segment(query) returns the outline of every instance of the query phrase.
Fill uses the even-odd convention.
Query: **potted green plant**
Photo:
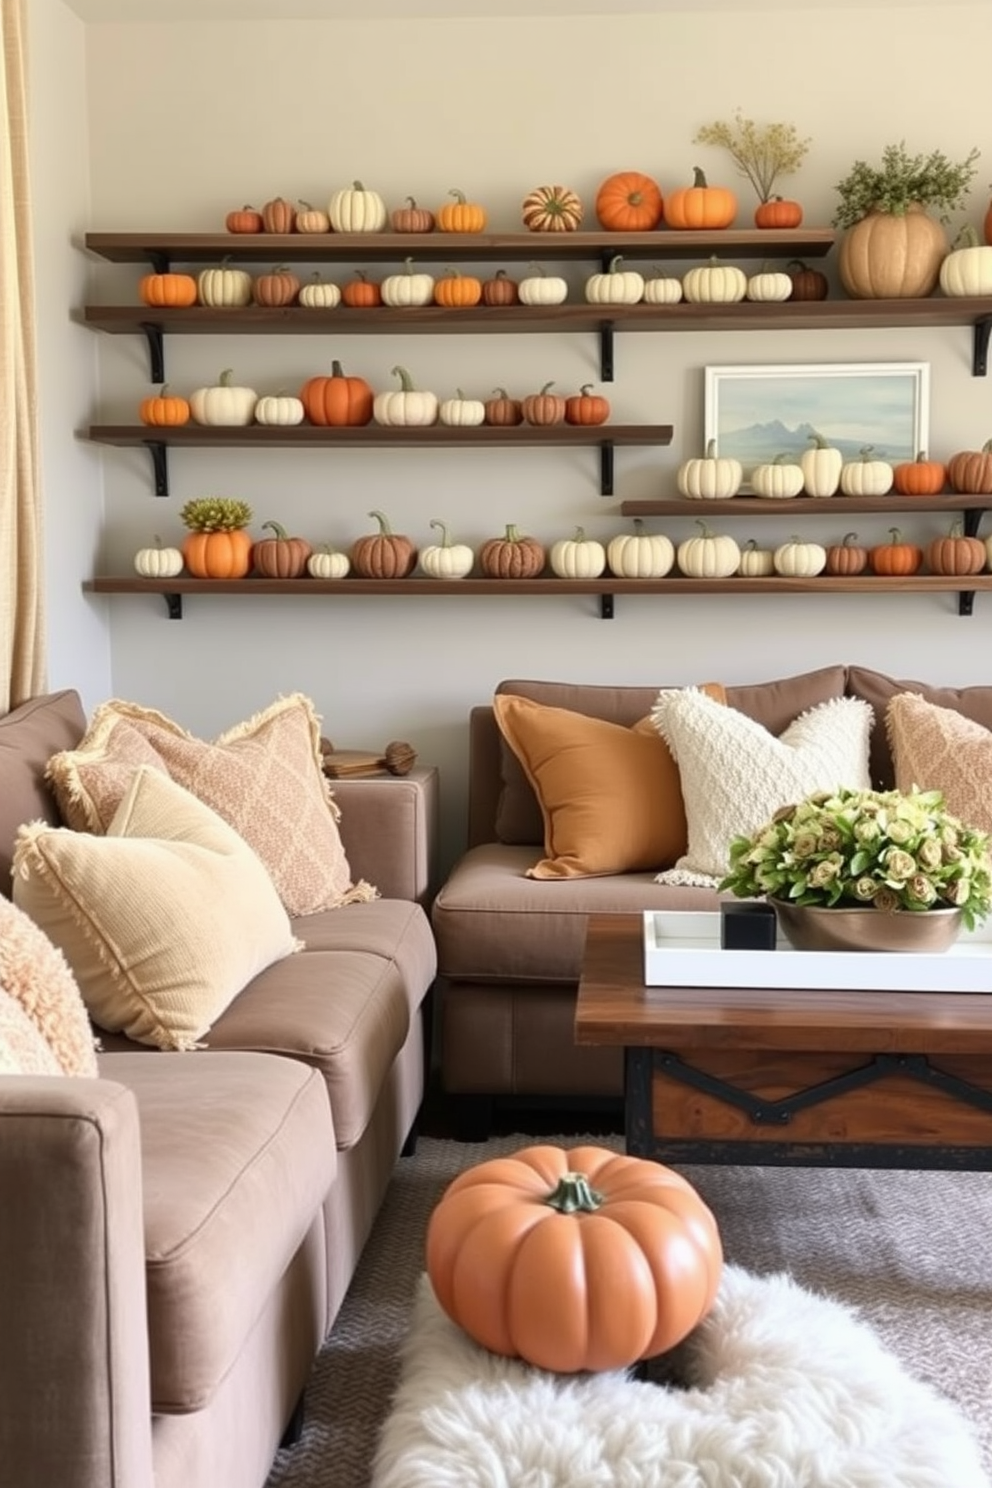
[[[797,202],[772,193],[779,176],[796,172],[809,150],[810,140],[799,136],[794,125],[781,122],[760,125],[737,109],[731,122],[719,120],[700,128],[692,142],[722,147],[729,152],[739,173],[749,181],[758,196],[759,204],[753,216],[757,227],[780,229],[798,227],[802,221],[802,206]]]
[[[915,298],[929,296],[936,287],[941,264],[950,247],[943,224],[949,220],[949,213],[962,207],[977,169],[978,149],[973,149],[963,161],[953,162],[941,151],[910,156],[903,142],[886,146],[878,166],[859,159],[835,188],[841,200],[833,224],[846,230],[840,244],[838,271],[846,292],[853,298]]]

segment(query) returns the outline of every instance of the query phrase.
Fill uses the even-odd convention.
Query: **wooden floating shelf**
[[[631,517],[666,516],[701,518],[706,515],[786,517],[790,514],[838,516],[842,512],[856,513],[891,514],[906,512],[982,512],[992,509],[992,494],[942,492],[932,496],[911,496],[893,493],[882,496],[852,497],[839,494],[829,498],[798,497],[778,499],[741,495],[726,499],[690,499],[678,497],[655,499],[630,499],[620,503],[620,514]]]
[[[274,448],[305,447],[416,446],[538,446],[669,445],[674,430],[672,425],[627,425],[606,423],[598,425],[449,426],[445,425],[320,427],[306,424],[291,426],[208,426],[92,425],[83,436],[91,441],[121,447],[143,447],[154,443],[176,448],[231,447]]]

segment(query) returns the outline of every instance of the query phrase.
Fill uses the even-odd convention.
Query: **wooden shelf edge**
[[[559,424],[555,425],[403,426],[364,425],[334,428],[304,424],[292,426],[210,426],[94,425],[77,433],[77,437],[118,447],[143,447],[154,444],[172,448],[243,447],[263,448],[381,446],[506,446],[529,447],[545,445],[591,447],[614,445],[669,445],[674,432],[672,425],[634,425],[605,423],[600,425]]]
[[[793,578],[779,576],[764,578],[697,579],[678,575],[656,580],[639,580],[611,577],[577,580],[546,577],[524,580],[505,580],[471,577],[460,580],[437,580],[414,576],[401,580],[344,579],[331,581],[314,579],[280,580],[250,577],[242,580],[201,580],[186,576],[150,580],[133,577],[97,576],[83,583],[84,591],[93,593],[270,596],[344,596],[531,595],[636,595],[792,593],[949,592],[992,591],[992,573],[964,576],[922,574],[902,577],[877,576]]]
[[[840,495],[829,498],[800,497],[779,499],[741,495],[726,499],[709,500],[680,498],[640,499],[623,500],[620,504],[620,515],[632,517],[657,516],[680,516],[697,517],[718,512],[730,516],[785,516],[794,514],[834,516],[841,512],[879,514],[916,511],[933,512],[992,511],[992,494],[956,493],[947,491],[933,496],[918,497],[896,494],[874,497],[851,497]]]

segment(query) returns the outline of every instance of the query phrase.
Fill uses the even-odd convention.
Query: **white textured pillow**
[[[834,698],[799,715],[778,738],[743,712],[716,703],[696,688],[661,691],[650,716],[679,767],[688,828],[688,850],[671,869],[657,876],[657,882],[713,887],[729,870],[729,845],[735,837],[753,832],[782,807],[819,790],[833,790],[839,786],[870,789],[868,745],[874,714],[870,704],[858,698]]]

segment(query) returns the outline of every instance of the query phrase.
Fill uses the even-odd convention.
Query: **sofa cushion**
[[[336,1172],[335,1143],[324,1081],[301,1062],[247,1053],[208,1054],[200,1052],[161,1058],[112,1053],[100,1056],[101,1075],[133,1090],[140,1117],[152,1410],[161,1413],[186,1413],[204,1408],[229,1372],[273,1290],[312,1225]]]
[[[895,771],[885,721],[888,704],[896,694],[909,692],[919,695],[927,702],[942,708],[951,709],[992,730],[992,685],[975,685],[958,688],[932,685],[914,680],[899,679],[860,666],[850,666],[847,673],[847,690],[849,694],[867,700],[873,708],[877,723],[872,734],[870,761],[873,783],[877,788],[889,789],[895,785]]]
[[[79,988],[66,959],[35,921],[16,905],[0,897],[0,987],[6,999],[16,1003],[49,1053],[55,1069],[34,1071],[93,1077],[97,1070],[95,1046],[87,1010]],[[8,1007],[5,1020],[8,1036],[13,1040],[20,1022]],[[16,1040],[23,1056],[28,1053],[24,1029]],[[15,1072],[8,1064],[7,1072]]]
[[[75,747],[85,732],[86,720],[78,692],[63,690],[30,700],[0,718],[0,892],[9,899],[13,893],[10,874],[14,840],[18,827],[26,821],[42,820],[54,825],[61,821],[57,802],[44,775],[49,757],[55,752]]]
[[[123,1029],[134,1039],[165,1049],[191,1048],[246,982],[267,966],[299,948],[287,915],[263,865],[241,837],[207,806],[166,775],[142,765],[103,836],[33,823],[20,828],[14,860],[14,899],[65,953],[94,1022],[107,1030]]]
[[[138,763],[154,763],[216,811],[247,841],[268,869],[288,914],[298,916],[375,896],[375,889],[366,883],[353,884],[337,825],[339,814],[322,768],[319,721],[311,701],[299,693],[285,697],[208,743],[154,709],[116,699],[99,706],[80,748],[52,757],[48,772],[67,823],[85,831],[104,832]]]
[[[992,833],[992,731],[951,708],[938,707],[917,694],[901,693],[891,698],[884,718],[894,762],[896,787],[903,792],[914,789],[942,791],[947,808],[967,825]]]

